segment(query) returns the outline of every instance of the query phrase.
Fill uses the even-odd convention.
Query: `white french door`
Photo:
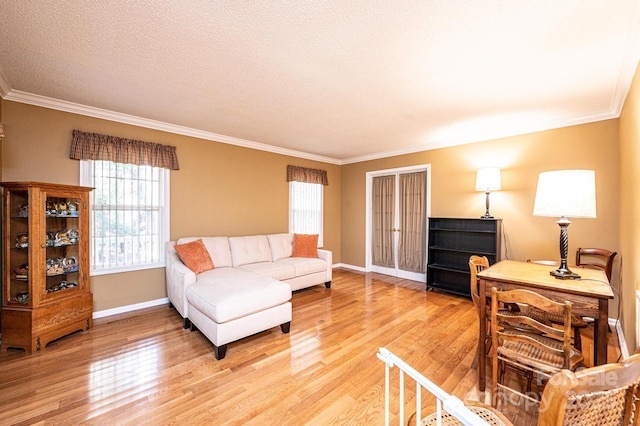
[[[366,270],[384,274],[424,282],[426,279],[427,245],[427,221],[430,211],[429,203],[430,167],[425,165],[385,170],[367,173]]]

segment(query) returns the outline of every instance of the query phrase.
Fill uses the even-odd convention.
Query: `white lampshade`
[[[496,191],[501,189],[501,185],[500,168],[496,167],[491,167],[487,168],[482,168],[477,170],[476,183],[476,191],[480,191],[487,192]]]
[[[595,174],[594,170],[560,170],[540,173],[537,188],[534,206],[533,215],[542,216],[576,218],[596,218]]]

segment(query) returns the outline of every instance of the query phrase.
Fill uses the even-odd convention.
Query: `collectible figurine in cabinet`
[[[69,216],[76,217],[78,216],[78,206],[77,202],[72,201],[68,201],[70,202],[67,202],[67,209]]]
[[[21,233],[17,235],[16,240],[16,248],[27,248],[28,246],[28,234],[26,233]]]

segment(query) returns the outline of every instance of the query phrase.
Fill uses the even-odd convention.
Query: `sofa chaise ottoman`
[[[249,272],[227,268],[216,273],[209,271],[201,273],[211,275],[210,279],[200,281],[187,288],[187,298],[191,331],[199,330],[212,342],[216,359],[221,359],[225,357],[228,342],[229,343],[279,325],[285,334],[289,332],[292,315],[292,307],[290,301],[292,292],[288,285],[274,279],[261,277]]]

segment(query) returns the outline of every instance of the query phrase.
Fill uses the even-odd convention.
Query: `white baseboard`
[[[335,268],[342,268],[354,270],[360,272],[366,272],[365,268],[348,264],[340,263],[332,265]]]
[[[608,322],[611,327],[615,329],[617,334],[619,347],[621,354],[621,359],[628,358],[630,356],[620,321],[613,318],[609,318]]]
[[[93,312],[92,317],[94,319],[101,318],[118,314],[130,312],[142,309],[161,305],[170,303],[168,298],[163,298],[150,301],[110,309],[99,311]]]

